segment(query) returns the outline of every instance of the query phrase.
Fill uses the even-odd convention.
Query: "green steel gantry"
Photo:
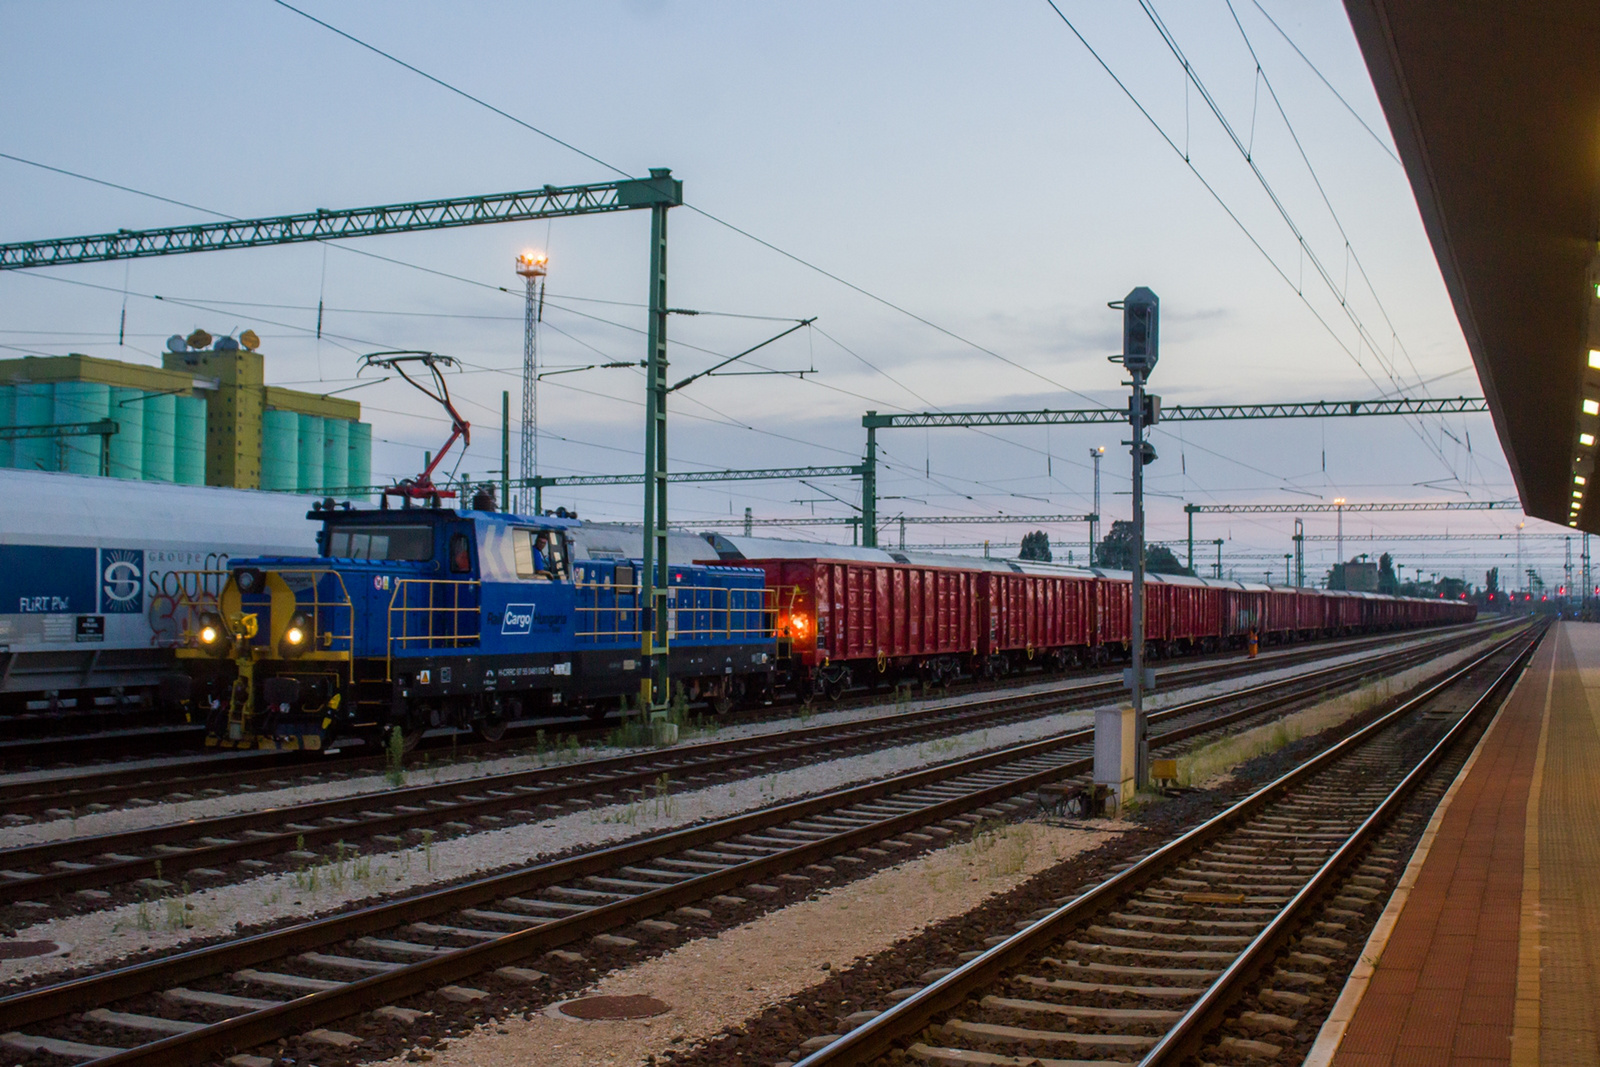
[[[0,271],[353,238],[644,209],[651,211],[650,277],[646,372],[647,376],[644,517],[642,653],[648,668],[640,690],[640,708],[663,713],[669,699],[666,427],[667,211],[683,203],[682,185],[667,168],[652,168],[649,177],[476,196],[440,199],[340,210],[318,210],[256,219],[223,221],[83,236],[0,244]]]
[[[1188,561],[1192,572],[1194,552],[1194,515],[1202,513],[1213,514],[1301,514],[1333,513],[1341,515],[1346,512],[1379,513],[1502,510],[1520,510],[1521,505],[1519,500],[1499,500],[1495,501],[1454,501],[1276,504],[1246,504],[1184,505],[1188,527]],[[1322,540],[1326,538],[1305,535],[1297,517],[1294,538],[1297,561],[1297,586],[1303,584],[1303,543],[1307,540]],[[1342,532],[1334,538],[1341,544],[1344,538]]]
[[[1129,419],[1125,408],[1106,407],[1087,409],[881,414],[870,410],[861,420],[867,434],[862,479],[862,545],[872,547],[877,543],[876,431],[883,428],[931,428],[1122,424]],[[1240,405],[1176,405],[1160,408],[1159,421],[1231,421],[1256,419],[1432,415],[1487,412],[1485,399],[1460,397],[1440,399],[1399,398],[1382,400],[1328,401]]]
[[[24,426],[0,427],[0,440],[14,440],[48,438],[64,439],[68,437],[97,436],[101,437],[100,456],[100,476],[110,476],[110,449],[111,437],[120,431],[120,425],[112,419],[86,423],[47,424]]]

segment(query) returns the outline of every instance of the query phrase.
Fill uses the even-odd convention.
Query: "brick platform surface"
[[[1476,762],[1457,790],[1334,1057],[1335,1067],[1378,1067],[1382,1065],[1600,1064],[1596,1025],[1600,1010],[1600,625],[1562,623],[1550,632],[1482,745]],[[1540,786],[1535,807],[1528,804],[1536,779]],[[1546,731],[1543,759],[1539,759],[1541,731]],[[1524,909],[1525,883],[1533,906]]]

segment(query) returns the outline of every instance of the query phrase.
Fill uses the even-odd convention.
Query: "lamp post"
[[[1106,450],[1101,446],[1089,449],[1089,453],[1093,462],[1093,507],[1089,522],[1089,566],[1094,566],[1096,562],[1097,547],[1099,540],[1099,528],[1101,497],[1100,462]]]

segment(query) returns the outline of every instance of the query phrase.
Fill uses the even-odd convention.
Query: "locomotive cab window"
[[[449,542],[449,553],[450,569],[452,573],[461,574],[470,573],[472,564],[469,536],[462,531],[451,535]]]
[[[433,558],[433,530],[427,526],[386,526],[369,527],[337,526],[329,530],[326,539],[328,557],[338,559],[390,561],[425,561]]]
[[[568,561],[564,534],[560,531],[518,529],[513,531],[513,549],[518,577],[523,580],[548,581],[565,579],[568,572]]]

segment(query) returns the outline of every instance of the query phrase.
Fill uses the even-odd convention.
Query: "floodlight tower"
[[[1089,449],[1089,453],[1093,463],[1093,506],[1089,526],[1089,563],[1091,567],[1095,564],[1099,541],[1101,497],[1100,462],[1105,453],[1105,448],[1101,446]]]
[[[547,256],[529,251],[517,257],[515,272],[525,280],[526,290],[525,315],[525,343],[522,394],[522,428],[519,472],[523,487],[516,510],[525,512],[533,510],[534,491],[529,480],[538,475],[537,436],[537,327],[541,318],[547,268]],[[508,500],[504,506],[511,508]]]

